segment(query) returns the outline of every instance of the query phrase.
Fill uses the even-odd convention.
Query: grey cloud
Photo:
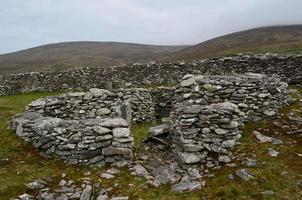
[[[85,1],[81,0],[0,0],[0,53],[5,53],[43,44],[56,42],[85,40],[102,41],[118,41],[142,43],[157,44],[191,44],[198,43],[211,38],[239,30],[261,26],[281,24],[295,24],[302,23],[302,0],[194,0],[89,0]]]

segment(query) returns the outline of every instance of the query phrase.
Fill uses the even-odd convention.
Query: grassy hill
[[[64,43],[58,43],[45,45],[12,53],[0,55],[0,74],[39,71],[60,70],[73,67],[90,66],[104,66],[119,65],[138,62],[148,62],[173,52],[180,50],[188,46],[167,46],[147,45],[127,43],[109,42],[68,42]]]
[[[290,25],[286,26],[277,26],[257,28],[230,34],[212,39],[193,46],[162,46],[112,42],[70,42],[50,44],[7,54],[0,55],[0,74],[14,73],[36,71],[47,71],[62,70],[68,68],[87,66],[107,66],[128,64],[138,62],[147,62],[156,60],[163,61],[188,60],[215,57],[225,55],[248,52],[268,52],[266,51],[281,53],[302,53],[302,25]]]
[[[286,26],[276,26],[257,28],[244,31],[238,32],[215,38],[187,48],[171,54],[163,59],[165,60],[187,60],[205,58],[215,57],[223,55],[246,52],[267,52],[265,51],[284,53],[302,53],[302,25],[290,25]]]

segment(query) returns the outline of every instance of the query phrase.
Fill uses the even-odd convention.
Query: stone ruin
[[[180,84],[176,89],[172,110],[170,116],[170,132],[176,154],[181,161],[188,164],[192,163],[203,162],[213,159],[223,163],[227,163],[231,162],[231,151],[234,147],[241,137],[242,130],[246,121],[257,121],[264,118],[276,116],[280,107],[287,105],[290,101],[290,97],[287,93],[287,84],[281,81],[276,76],[268,77],[264,75],[248,73],[244,76],[243,75],[235,76],[197,76],[189,75],[185,76]]]
[[[130,122],[137,122],[154,121],[155,118],[153,101],[148,91],[144,89],[139,89],[130,89],[120,90],[114,93],[106,90],[98,89],[91,89],[87,92],[68,93],[60,96],[52,96],[36,100],[29,104],[26,110],[20,118],[13,120],[13,127],[16,131],[17,135],[32,143],[38,149],[45,155],[60,158],[72,164],[83,164],[93,166],[100,166],[109,163],[128,161],[132,160],[132,148],[134,139],[131,134],[129,127]]]
[[[101,166],[107,163],[128,162],[132,159],[133,138],[129,127],[131,123],[155,121],[155,117],[163,117],[170,113],[167,123],[150,129],[151,134],[150,138],[158,138],[163,133],[174,155],[181,163],[190,164],[211,161],[226,163],[231,162],[231,151],[239,140],[246,121],[264,119],[262,118],[277,116],[278,109],[290,102],[290,97],[287,93],[287,84],[283,82],[276,76],[269,77],[265,75],[249,73],[245,75],[218,76],[186,75],[175,89],[163,87],[155,90],[139,89],[121,89],[115,92],[99,89],[91,89],[87,92],[68,93],[63,95],[44,98],[32,102],[26,109],[22,116],[13,120],[13,127],[18,135],[33,143],[35,147],[48,156],[60,158],[72,164],[84,164],[92,166]]]

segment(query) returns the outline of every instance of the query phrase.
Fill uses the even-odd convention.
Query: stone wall
[[[30,112],[25,112],[22,117],[14,120],[13,125],[17,135],[23,138],[27,141],[32,142],[35,147],[44,155],[61,159],[71,164],[81,164],[93,166],[102,166],[107,163],[114,163],[120,161],[124,161],[129,162],[132,158],[132,148],[134,140],[132,136],[127,122],[121,118],[116,118],[73,120],[65,120],[60,118],[44,117],[36,113]]]
[[[158,119],[165,117],[168,117],[172,108],[172,100],[174,96],[175,88],[173,87],[158,87],[158,88],[150,90],[150,93],[153,99],[155,106],[155,117]]]
[[[180,85],[176,88],[172,111],[170,117],[170,129],[176,153],[183,162],[188,163],[204,162],[210,159],[215,159],[221,162],[230,162],[231,150],[240,138],[244,122],[248,120],[258,120],[277,115],[277,111],[281,106],[286,105],[290,102],[290,98],[287,92],[287,84],[283,82],[277,77],[273,77],[257,74],[248,73],[247,75],[229,76],[198,76],[188,75],[184,77]]]
[[[66,119],[89,119],[98,117],[101,118],[107,118],[122,117],[129,122],[145,122],[154,121],[155,114],[154,111],[154,104],[151,96],[148,90],[139,88],[135,88],[131,89],[122,89],[116,92],[100,89],[90,89],[89,92],[77,92],[69,93],[57,96],[52,96],[35,100],[30,104],[26,110],[43,114],[45,116]]]
[[[16,132],[17,135],[32,143],[39,151],[48,156],[60,158],[71,164],[83,164],[93,166],[100,166],[109,163],[113,163],[121,161],[130,161],[132,157],[132,148],[134,139],[131,134],[129,127],[130,122],[145,122],[154,121],[155,117],[154,112],[154,104],[151,96],[148,90],[136,88],[134,89],[122,89],[115,93],[107,90],[99,89],[90,89],[89,92],[83,92],[69,93],[57,96],[52,96],[36,100],[27,106],[26,111],[19,117],[13,120],[12,127]]]
[[[0,96],[32,91],[57,91],[61,90],[82,91],[86,91],[91,88],[115,89],[129,87],[141,87],[153,85],[158,85],[177,84],[185,74],[206,74],[217,75],[237,73],[242,74],[246,72],[251,72],[269,74],[277,74],[281,77],[283,81],[293,84],[301,84],[302,80],[302,56],[290,56],[270,54],[259,54],[257,55],[240,55],[229,57],[205,60],[198,60],[187,63],[183,62],[167,63],[155,63],[135,64],[126,66],[114,67],[88,67],[56,72],[37,72],[0,76]]]

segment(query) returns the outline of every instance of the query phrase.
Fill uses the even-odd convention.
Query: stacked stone
[[[57,91],[61,90],[84,91],[90,88],[115,89],[130,87],[140,87],[150,85],[166,85],[177,84],[183,76],[190,73],[195,74],[223,75],[235,73],[242,74],[247,72],[262,73],[270,75],[277,74],[285,81],[291,84],[301,85],[302,79],[302,55],[288,55],[266,54],[247,55],[241,54],[240,55],[218,58],[202,60],[196,60],[191,62],[157,63],[154,62],[121,66],[106,67],[105,71],[103,67],[86,67],[74,69],[68,69],[63,71],[47,72],[24,73],[5,75],[0,78],[0,96],[8,95],[32,91]]]
[[[116,93],[107,90],[99,89],[90,89],[89,92],[79,92],[69,93],[58,96],[53,96],[40,99],[37,100],[28,105],[27,110],[43,114],[45,116],[52,117],[56,117],[64,119],[74,119],[78,120],[82,119],[101,118],[107,118],[122,117],[129,122],[137,122],[150,121],[154,120],[155,115],[154,112],[154,105],[150,93],[144,89],[137,89],[121,90],[120,92]]]
[[[121,97],[122,102],[128,102],[125,104],[129,104],[130,108],[131,108],[132,122],[150,122],[155,120],[155,108],[154,110],[155,105],[151,95],[149,91],[147,89],[139,88],[134,88],[130,89],[122,89],[118,91]]]
[[[264,75],[250,73],[244,76],[197,76],[189,75],[185,76],[175,92],[172,110],[170,116],[171,121],[170,124],[171,132],[175,146],[175,150],[183,162],[188,163],[193,163],[206,161],[210,152],[215,153],[217,159],[222,162],[230,162],[230,151],[241,136],[241,130],[243,126],[243,122],[251,119],[255,120],[276,115],[278,109],[289,102],[290,98],[286,91],[287,85],[281,81],[276,77],[269,78]]]
[[[127,123],[124,119],[120,118],[89,119],[81,120],[65,120],[58,118],[44,117],[37,113],[30,112],[26,111],[21,118],[18,118],[13,121],[13,129],[15,129],[17,135],[23,138],[27,141],[31,141],[36,148],[43,154],[48,156],[62,159],[68,163],[73,164],[82,164],[92,166],[101,166],[107,163],[130,161],[132,158],[132,154],[133,138]]]
[[[134,140],[130,132],[129,126],[130,122],[138,122],[154,120],[154,105],[150,93],[144,89],[136,89],[122,90],[116,93],[101,89],[90,89],[89,92],[84,92],[68,93],[63,95],[47,97],[34,101],[27,106],[26,110],[21,117],[13,120],[13,129],[16,130],[17,135],[32,143],[35,147],[46,155],[60,158],[69,163],[96,166],[122,161],[129,161],[132,157],[132,148]]]
[[[153,100],[155,104],[155,112],[156,118],[168,117],[170,113],[172,106],[172,101],[174,94],[175,88],[171,87],[159,87],[155,89],[151,89],[150,92],[153,98]]]

